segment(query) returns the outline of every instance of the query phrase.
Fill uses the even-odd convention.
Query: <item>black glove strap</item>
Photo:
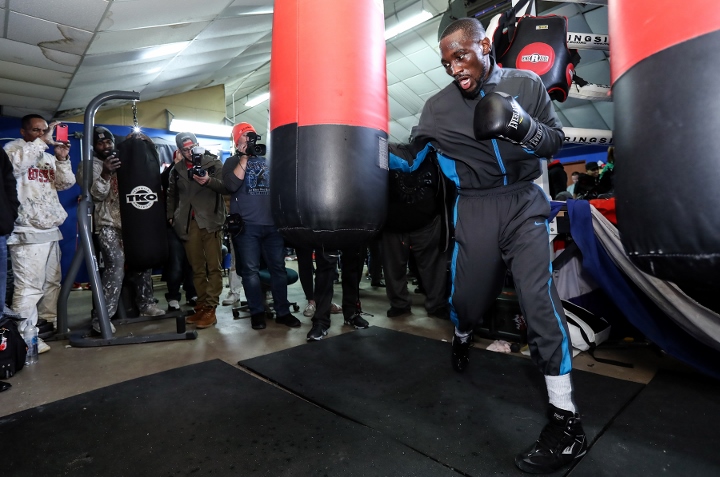
[[[533,120],[533,125],[524,140],[522,145],[526,148],[534,151],[537,149],[543,137],[543,129],[540,124],[537,123],[537,121]]]

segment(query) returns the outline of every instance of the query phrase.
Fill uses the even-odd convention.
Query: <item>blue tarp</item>
[[[567,200],[567,208],[569,213],[571,233],[582,254],[582,265],[631,324],[639,330],[650,340],[670,355],[709,375],[720,378],[720,353],[697,340],[685,331],[641,293],[615,264],[594,234],[590,205],[586,200]]]

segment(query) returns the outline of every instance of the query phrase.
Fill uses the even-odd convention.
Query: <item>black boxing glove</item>
[[[499,138],[507,140],[531,150],[535,150],[541,141],[543,134],[543,130],[538,124],[519,104],[515,99],[506,93],[498,92],[492,92],[483,97],[475,107],[473,128],[476,140],[484,140]]]

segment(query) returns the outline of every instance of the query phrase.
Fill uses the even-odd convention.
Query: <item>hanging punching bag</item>
[[[122,234],[126,265],[130,270],[140,271],[161,266],[165,263],[168,254],[165,203],[161,194],[161,182],[158,152],[149,138],[131,134],[118,147],[121,166],[117,171],[118,189],[120,200],[120,213],[122,225]]]
[[[720,156],[717,137],[720,130],[720,98],[715,87],[720,74],[720,3],[715,0],[688,0],[681,8],[661,7],[656,0],[610,0],[609,10],[614,108],[615,180],[618,226],[625,251],[638,267],[654,276],[681,284],[712,286],[720,285]]]
[[[342,249],[364,242],[380,229],[386,216],[388,171],[387,154],[388,114],[383,5],[379,0],[344,1],[332,0],[276,0],[274,6],[270,92],[270,113],[271,135],[269,153],[273,215],[277,227],[290,244]]]

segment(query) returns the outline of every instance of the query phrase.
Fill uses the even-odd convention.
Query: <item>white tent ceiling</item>
[[[5,116],[20,116],[33,112],[49,117],[77,114],[98,94],[110,90],[131,90],[139,92],[143,101],[216,85],[225,85],[227,117],[234,121],[250,121],[263,131],[267,124],[268,102],[249,108],[244,104],[252,97],[268,90],[273,0],[0,0],[0,71],[0,113]],[[420,0],[424,9],[434,15],[433,19],[387,42],[387,67],[389,94],[391,140],[405,140],[416,123],[425,100],[451,81],[440,66],[437,44],[437,34],[442,15],[448,8],[448,0]],[[607,34],[607,7],[572,3],[538,2],[538,9],[568,16],[570,32]],[[612,129],[612,102],[596,103],[570,99],[556,107],[565,125],[584,128]],[[580,76],[593,83],[609,84],[608,52],[584,50],[577,70]],[[385,0],[386,21],[393,22],[395,15],[419,0]],[[508,0],[465,1],[470,13]]]

